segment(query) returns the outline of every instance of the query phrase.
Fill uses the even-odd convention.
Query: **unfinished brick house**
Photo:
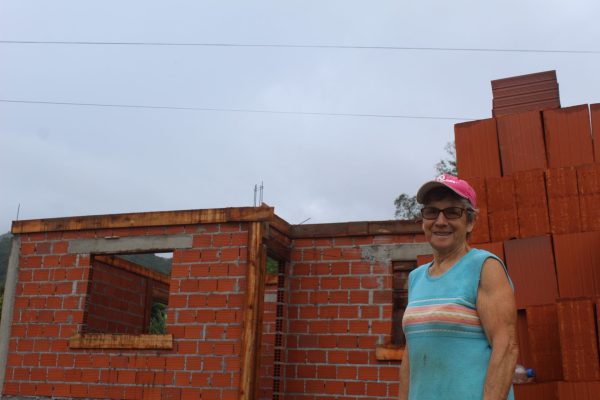
[[[11,305],[8,285],[3,318],[6,344],[3,394],[16,396],[133,399],[223,399],[349,397],[390,398],[397,394],[398,363],[377,360],[376,347],[390,343],[392,331],[392,268],[395,261],[403,268],[416,266],[416,255],[428,253],[418,225],[411,221],[395,221],[291,226],[276,216],[272,207],[257,207],[80,217],[14,222],[12,231],[16,235],[10,260],[14,293]],[[150,252],[173,252],[173,261],[170,276],[149,270],[117,256]],[[168,304],[166,334],[147,334],[149,307],[157,300]],[[279,262],[280,267],[275,286],[267,285],[264,265],[267,256]],[[381,358],[389,357],[383,348]]]
[[[388,399],[397,397],[400,359],[404,340],[398,324],[406,301],[407,272],[431,256],[419,224],[413,221],[354,222],[330,224],[290,225],[276,215],[271,206],[91,216],[13,222],[14,235],[0,328],[0,387],[5,398],[190,399]],[[600,140],[592,140],[600,128],[600,105],[560,108],[556,75],[552,72],[494,81],[494,118],[455,125],[459,175],[470,180],[478,191],[481,214],[472,238],[473,246],[488,249],[505,259],[516,287],[519,316],[521,362],[538,370],[537,382],[516,387],[517,399],[594,399],[600,388],[596,308],[600,294],[600,215],[595,206],[600,198]],[[128,258],[132,254],[173,253],[170,270],[156,271]],[[164,331],[153,331],[154,309],[167,309]],[[278,265],[278,274],[266,275],[267,257]]]

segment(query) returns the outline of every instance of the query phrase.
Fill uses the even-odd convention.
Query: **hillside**
[[[11,244],[11,240],[12,236],[10,233],[6,233],[0,236],[0,284],[3,288],[6,277],[6,274]]]

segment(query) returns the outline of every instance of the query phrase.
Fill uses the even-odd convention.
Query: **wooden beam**
[[[42,232],[99,229],[124,228],[182,225],[208,223],[266,221],[272,219],[274,215],[274,208],[265,205],[260,207],[249,207],[191,210],[134,213],[120,214],[83,216],[32,220],[13,221],[11,233],[16,234]]]
[[[291,241],[289,237],[289,223],[288,226],[287,232],[283,232],[282,230],[278,229],[276,225],[272,225],[278,217],[275,216],[275,219],[270,220],[265,224],[265,228],[263,232],[263,240],[267,245],[268,256],[279,261],[289,261],[291,252]]]
[[[269,225],[283,234],[287,236],[289,236],[291,226],[289,223],[278,216],[274,214],[273,213],[273,217],[269,220]]]
[[[69,348],[108,349],[167,349],[169,350],[173,348],[173,336],[170,334],[154,335],[147,334],[141,335],[115,334],[102,334],[89,333],[85,334],[77,334],[69,339]]]
[[[265,244],[261,244],[261,251],[259,255],[260,262],[259,267],[259,274],[257,306],[257,316],[255,324],[254,366],[253,370],[254,374],[253,381],[253,394],[252,399],[259,399],[260,389],[260,380],[262,372],[261,367],[261,359],[262,335],[263,327],[264,305],[264,301],[266,281],[266,274],[267,247]]]
[[[293,239],[306,238],[333,237],[355,236],[378,235],[391,235],[420,234],[423,232],[421,226],[417,221],[405,220],[391,220],[387,221],[372,221],[354,222],[338,223],[291,225],[289,237]]]
[[[263,264],[265,259],[262,241],[264,228],[262,222],[251,222],[249,228],[247,271],[246,280],[247,284],[243,315],[244,326],[243,324],[241,343],[241,367],[239,400],[252,400],[256,398],[255,394],[258,387],[256,376],[256,365],[259,363],[262,325],[262,317],[261,312],[264,299],[265,266]]]
[[[167,285],[170,285],[170,276],[151,269],[142,265],[114,256],[95,255],[94,260],[115,268],[121,269],[153,280],[161,282]]]

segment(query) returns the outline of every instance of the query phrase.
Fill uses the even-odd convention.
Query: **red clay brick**
[[[565,168],[548,169],[546,172],[546,182],[551,230],[553,234],[573,233],[581,231],[580,207],[576,171],[575,167],[563,167]]]
[[[454,126],[455,136],[457,167],[459,176],[464,177],[501,177],[501,167],[496,126],[496,122],[494,118],[487,119],[457,124]]]
[[[557,307],[563,369],[563,376],[566,381],[587,381],[600,380],[600,366],[598,350],[598,342],[596,332],[596,324],[594,310],[594,302],[590,299],[582,299],[572,300],[563,299],[558,302]]]
[[[552,243],[550,235],[530,238],[513,240],[503,242],[506,255],[506,264],[515,287],[515,295],[518,309],[534,305],[554,303],[558,297],[558,290],[554,266],[554,260]]]
[[[525,112],[505,115],[497,118],[497,128],[503,175],[510,175],[516,172],[537,169],[546,169],[547,164],[544,140],[544,133],[542,125],[542,116],[540,111],[529,111]]]
[[[346,385],[346,394],[351,395],[363,395],[366,391],[366,384],[363,382],[347,382]]]
[[[378,277],[364,277],[360,279],[361,283],[361,287],[364,289],[370,289],[379,288],[381,284],[380,285],[380,281]]]
[[[528,338],[528,342],[530,346],[530,352],[533,364],[532,365],[536,372],[536,381],[543,382],[557,380],[562,380],[562,359],[560,349],[560,340],[558,324],[558,317],[555,304],[528,307],[526,311],[527,318]]]
[[[217,280],[217,291],[222,292],[234,292],[237,284],[238,283],[238,279],[234,278],[229,279],[225,278],[222,278]]]
[[[546,193],[545,176],[543,170],[517,171],[513,176],[517,209],[519,229],[519,234],[521,238],[543,235],[550,233],[550,226],[548,206],[548,201]]]
[[[68,242],[66,241],[63,241],[59,242],[54,242],[52,245],[52,253],[55,254],[63,254],[67,252],[68,250]]]
[[[35,243],[21,242],[20,254],[24,256],[28,256],[34,254],[36,246]]]
[[[588,232],[562,235],[554,235],[553,238],[557,277],[559,292],[560,296],[565,298],[587,296],[600,296],[600,275],[597,271],[597,266],[600,265],[600,232]]]
[[[490,239],[495,242],[515,238],[519,236],[519,232],[516,202],[514,191],[514,183],[513,178],[509,176],[499,178],[486,178],[486,184],[488,207],[488,216],[490,231]]]
[[[580,212],[583,231],[600,231],[600,209],[598,205],[600,202],[600,163],[577,167],[577,185],[579,194],[580,208]]]
[[[545,110],[543,113],[546,147],[548,159],[548,166],[552,168],[574,166],[585,164],[593,162],[593,149],[590,122],[589,110],[587,105],[576,106],[552,110]]]

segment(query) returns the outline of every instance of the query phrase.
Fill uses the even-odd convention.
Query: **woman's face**
[[[466,244],[467,233],[471,232],[473,228],[474,222],[468,223],[466,210],[464,211],[459,219],[448,219],[441,211],[436,219],[423,219],[422,226],[426,237],[432,248],[441,253],[448,253]],[[432,201],[425,206],[428,207],[433,207],[441,210],[450,207],[454,207],[465,208],[461,200],[449,196],[440,200]]]

